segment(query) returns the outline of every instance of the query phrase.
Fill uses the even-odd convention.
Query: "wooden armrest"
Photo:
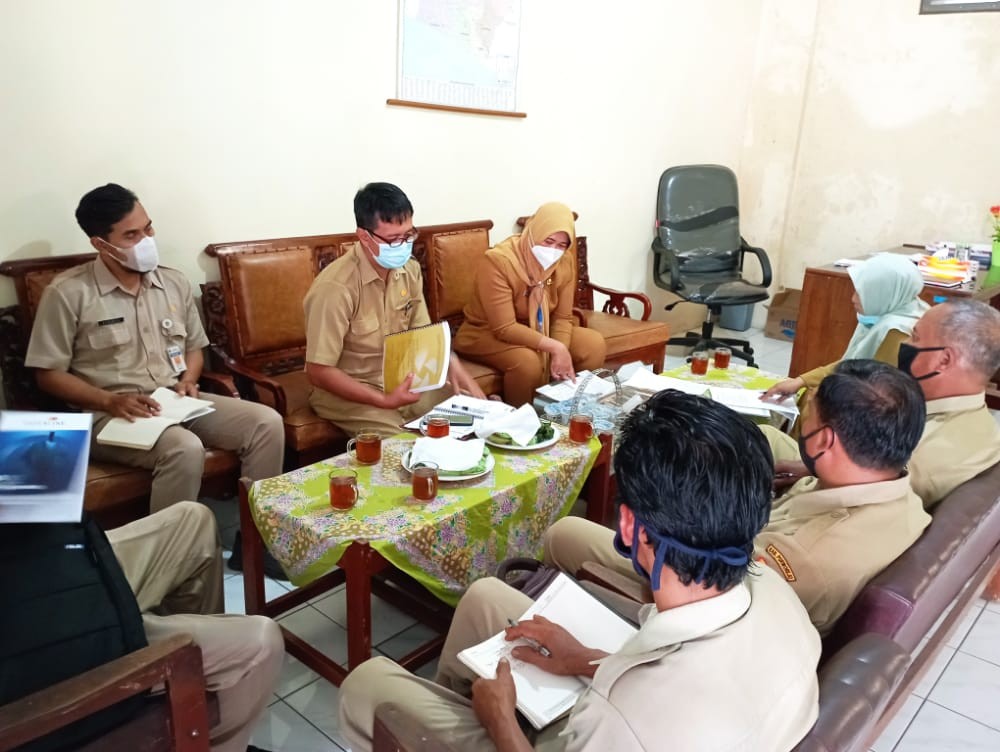
[[[456,752],[456,748],[435,735],[418,719],[409,714],[405,709],[392,702],[386,702],[378,705],[375,709],[373,733],[373,752]]]
[[[176,739],[187,739],[187,744],[178,743],[177,751],[208,749],[208,719],[205,696],[205,686],[200,649],[188,634],[178,634],[25,697],[0,708],[0,750],[8,750],[44,735],[160,684],[166,684]]]
[[[591,582],[633,601],[641,605],[652,602],[652,593],[648,584],[640,583],[609,568],[595,562],[585,562],[576,573],[577,580]]]
[[[643,307],[642,321],[648,321],[652,311],[652,303],[649,297],[643,293],[639,292],[621,291],[601,286],[588,281],[584,283],[592,290],[608,296],[602,308],[603,312],[626,317],[630,317],[630,313],[626,302],[627,298],[639,301]]]
[[[287,399],[284,388],[279,382],[260,371],[246,366],[225,355],[225,367],[238,376],[246,379],[251,382],[256,391],[264,390],[271,395],[271,403],[274,409],[283,417],[287,417]]]
[[[240,395],[231,376],[216,372],[203,372],[199,380],[199,387],[201,391],[234,398],[239,399]]]
[[[576,320],[577,325],[581,327],[586,327],[586,319],[583,310],[577,307],[572,308],[572,313]]]

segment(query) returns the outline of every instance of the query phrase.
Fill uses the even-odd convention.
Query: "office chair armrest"
[[[654,255],[653,280],[657,287],[673,292],[683,289],[684,286],[680,278],[679,266],[676,262],[676,254],[664,247],[659,237],[653,240],[652,248]],[[666,260],[669,273],[669,283],[662,278],[660,269],[662,256]]]
[[[763,278],[760,284],[764,287],[769,287],[772,281],[772,271],[768,256],[762,248],[749,245],[746,240],[741,237],[741,270],[744,262],[743,256],[748,252],[753,254],[757,257],[761,267]]]
[[[648,296],[640,292],[622,291],[597,285],[591,282],[586,282],[587,286],[593,291],[600,293],[608,297],[602,308],[603,312],[630,318],[630,314],[626,301],[628,299],[636,300],[643,306],[642,321],[648,321],[652,311],[652,304]]]

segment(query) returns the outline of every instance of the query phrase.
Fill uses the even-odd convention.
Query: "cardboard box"
[[[788,341],[793,341],[797,327],[801,295],[801,290],[793,289],[788,289],[774,295],[769,304],[764,305],[768,310],[764,333],[766,337]]]

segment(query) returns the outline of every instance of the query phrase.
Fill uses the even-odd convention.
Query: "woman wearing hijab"
[[[464,310],[465,319],[454,338],[453,349],[463,356],[498,369],[503,373],[505,402],[518,406],[531,401],[535,389],[553,379],[561,380],[575,378],[576,371],[601,367],[606,354],[606,344],[599,333],[576,325],[572,311],[577,283],[575,231],[571,209],[559,203],[546,203],[526,223],[522,234],[509,237],[489,250],[477,271],[472,295]]]
[[[841,360],[854,359],[873,359],[896,366],[899,344],[909,337],[915,324],[929,306],[918,297],[925,284],[915,264],[906,255],[887,253],[877,255],[858,265],[847,268],[856,290],[852,298],[857,317],[858,324]],[[762,399],[777,398],[793,394],[803,388],[813,391],[837,364],[833,363],[815,368],[797,377],[784,380],[765,392]],[[800,399],[800,407],[805,408],[805,401]]]

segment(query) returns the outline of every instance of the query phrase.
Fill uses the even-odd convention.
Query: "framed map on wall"
[[[389,103],[465,111],[522,116],[516,109],[521,0],[399,0],[397,72],[397,98]]]

